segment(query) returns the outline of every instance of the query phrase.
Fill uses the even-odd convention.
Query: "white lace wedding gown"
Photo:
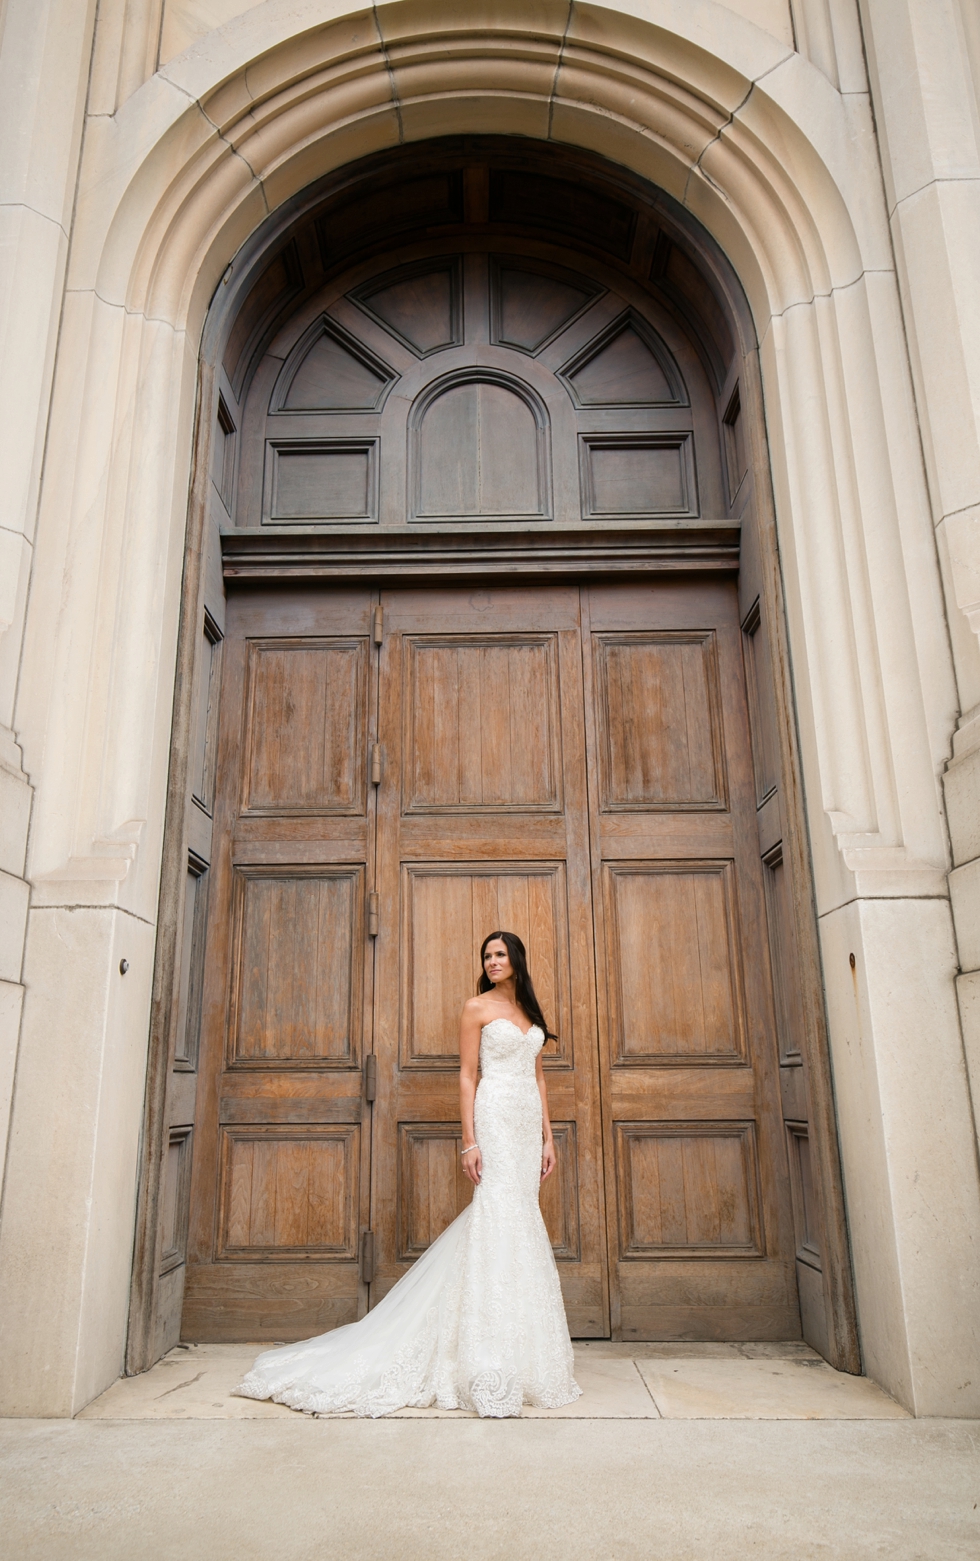
[[[273,1400],[316,1415],[343,1413],[377,1417],[404,1407],[466,1408],[490,1417],[519,1416],[523,1405],[558,1407],[579,1398],[557,1268],[538,1203],[542,1138],[541,1103],[535,1077],[535,1061],[545,1038],[535,1025],[525,1033],[511,1021],[498,1018],[481,1030],[481,1077],[475,1099],[475,1129],[483,1160],[482,1179],[469,1205],[373,1310],[360,1320],[310,1340],[265,1351],[235,1391],[241,1396]]]

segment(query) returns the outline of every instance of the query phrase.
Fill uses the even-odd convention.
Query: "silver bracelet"
[[[466,1149],[462,1151],[460,1156],[461,1158],[470,1153],[475,1149],[478,1149],[478,1144],[474,1143]]]

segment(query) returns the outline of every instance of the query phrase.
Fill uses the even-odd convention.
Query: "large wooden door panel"
[[[215,1255],[220,1259],[271,1258],[355,1259],[357,1243],[356,1229],[360,1125],[334,1127],[286,1125],[233,1126],[222,1124],[218,1236]]]
[[[191,1225],[183,1329],[186,1337],[217,1340],[302,1337],[355,1318],[368,1302],[358,1271],[358,1237],[369,1216],[369,1124],[362,1102],[362,1066],[371,1038],[365,1019],[372,996],[372,961],[364,914],[368,880],[374,869],[373,791],[368,784],[369,742],[376,728],[375,655],[370,635],[372,595],[362,590],[238,597],[229,605],[219,739],[214,880],[209,905],[199,1102],[201,1113],[191,1192]]]
[[[406,814],[455,811],[473,813],[561,811],[561,769],[557,647],[556,635],[522,635],[409,637],[406,646],[404,805]]]
[[[613,1336],[627,1338],[788,1338],[800,1331],[778,1097],[761,875],[755,836],[755,802],[734,588],[724,583],[676,583],[588,590],[584,632],[590,764],[604,1129],[610,1202],[609,1244]]]
[[[746,1058],[746,1026],[741,980],[742,962],[732,861],[667,860],[602,863],[610,1059],[617,1067],[740,1061]]]
[[[666,809],[688,810],[725,809],[726,797],[715,637],[713,633],[650,632],[593,634],[600,775],[600,809],[604,813]]]
[[[319,1067],[349,1068],[356,1065],[362,1017],[364,867],[359,864],[330,868],[237,867],[233,869],[233,961],[227,1061],[229,1069]]]
[[[364,813],[367,779],[365,756],[367,691],[369,664],[365,639],[332,637],[328,640],[251,640],[248,646],[242,814],[288,817]]]
[[[619,1259],[690,1258],[712,1255],[761,1256],[762,1238],[758,1166],[753,1122],[717,1122],[615,1122],[614,1141],[619,1199]]]
[[[607,1332],[604,1243],[578,590],[560,587],[523,590],[394,592],[383,597],[385,631],[379,693],[386,776],[379,797],[378,882],[382,908],[377,954],[376,1047],[379,1073],[372,1203],[378,1270],[372,1298],[382,1295],[467,1200],[469,1184],[459,1176],[457,1032],[461,1005],[476,989],[479,943],[499,926],[519,933],[527,946],[535,985],[560,1038],[545,1051],[559,1168],[543,1192],[542,1205],[556,1252],[573,1332],[588,1336]]]

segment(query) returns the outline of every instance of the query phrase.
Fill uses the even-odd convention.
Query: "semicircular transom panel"
[[[547,518],[547,424],[528,397],[502,378],[470,374],[453,379],[429,394],[421,408],[415,427],[416,511],[417,518]]]

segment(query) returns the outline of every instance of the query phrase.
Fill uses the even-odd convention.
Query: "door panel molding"
[[[658,1122],[614,1122],[619,1190],[619,1261],[659,1259],[721,1259],[765,1256],[755,1122],[725,1120]]]
[[[351,1068],[359,1065],[361,1026],[365,864],[346,866],[245,866],[233,863],[232,968],[226,1068]]]
[[[739,922],[734,861],[693,858],[630,863],[604,860],[602,872],[606,932],[605,957],[609,989],[610,1065],[615,1068],[708,1065],[730,1066],[748,1063],[748,1028],[742,980],[743,940]]]
[[[459,1068],[456,1033],[462,1005],[473,994],[472,958],[486,931],[501,925],[516,933],[534,953],[533,979],[541,1003],[559,1032],[559,1039],[548,1043],[544,1061],[549,1070],[574,1068],[574,1041],[571,1023],[567,881],[565,862],[507,861],[404,862],[402,866],[401,981],[399,1064],[402,1071]],[[428,949],[439,949],[439,968],[425,962]],[[450,1040],[450,1050],[438,1049],[441,1037]]]
[[[406,636],[404,709],[406,722],[402,788],[404,813],[562,813],[557,635],[488,633],[484,636]]]
[[[220,1211],[215,1260],[256,1261],[314,1259],[318,1261],[351,1262],[356,1255],[360,1126],[256,1125],[223,1125],[221,1144]]]

